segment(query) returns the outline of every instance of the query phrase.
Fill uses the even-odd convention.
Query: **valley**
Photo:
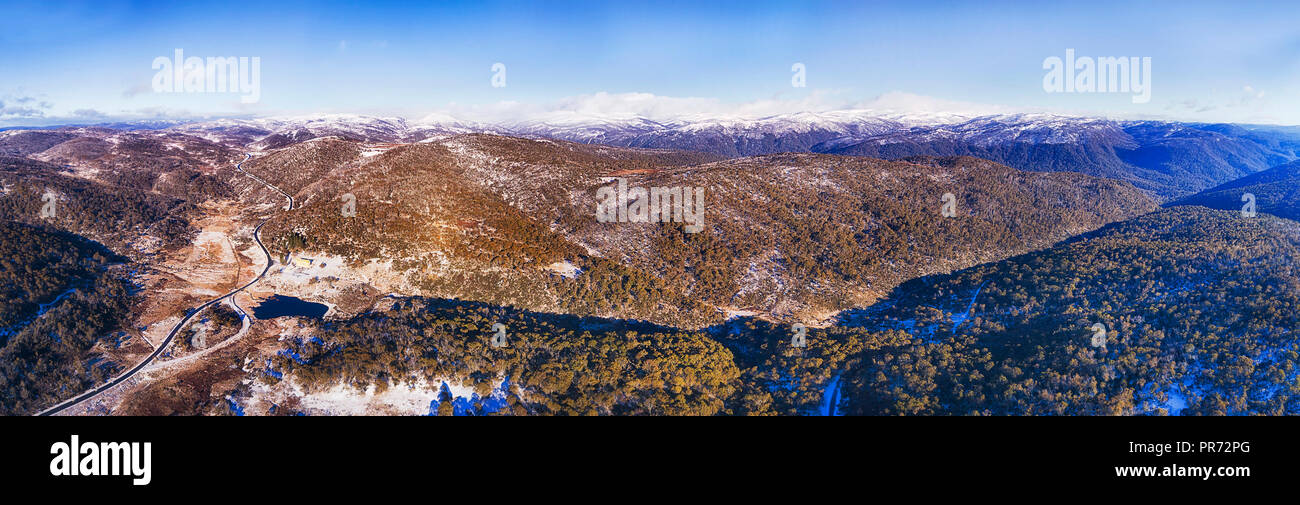
[[[1100,121],[1003,118],[1003,125],[949,117],[940,124],[845,115],[836,123],[803,116],[827,133],[813,142],[764,122],[684,128],[702,142],[721,131],[738,143],[752,127],[785,138],[772,148],[675,150],[607,125],[562,134],[538,123],[500,135],[473,124],[433,124],[351,117],[189,123],[158,129],[71,128],[1,132],[0,215],[9,223],[92,242],[128,295],[89,308],[105,314],[66,359],[75,368],[43,373],[58,384],[33,401],[5,400],[13,413],[34,413],[74,396],[82,399],[58,414],[330,415],[334,414],[554,415],[1067,414],[1178,415],[1295,412],[1295,324],[1284,308],[1294,306],[1296,232],[1290,190],[1295,145],[1281,133],[1225,130],[1204,125],[1128,124]],[[597,191],[621,180],[631,188],[702,188],[704,216],[699,232],[687,232],[684,222],[600,222]],[[30,333],[97,271],[56,271],[32,258],[21,263],[64,279],[31,292],[9,331]],[[1154,148],[1170,156],[1214,136],[1233,136],[1234,157],[1194,178],[1138,159]],[[1091,349],[1083,336],[1095,321],[1108,328],[1107,348]],[[1111,154],[1064,161],[1057,149],[1104,149]],[[1241,217],[1241,192],[1257,195],[1260,217]],[[58,193],[56,214],[42,217],[42,194]],[[807,347],[791,346],[793,323],[807,327]],[[509,345],[492,345],[493,325],[505,325]],[[10,338],[20,356],[44,354]],[[1147,146],[1155,131],[1164,147]],[[1019,132],[1004,140],[998,127]]]

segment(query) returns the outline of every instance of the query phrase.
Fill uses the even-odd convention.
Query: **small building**
[[[311,267],[313,264],[313,259],[300,257],[293,260],[293,264],[298,267],[307,268]]]

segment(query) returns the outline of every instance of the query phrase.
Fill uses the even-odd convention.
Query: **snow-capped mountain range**
[[[689,150],[734,157],[791,152],[810,152],[894,159],[922,155],[939,156],[968,155],[992,160],[1027,171],[1072,171],[1129,181],[1165,199],[1181,196],[1300,158],[1300,128],[1148,121],[1129,121],[1041,113],[1023,114],[968,115],[956,113],[901,113],[887,110],[853,109],[750,117],[699,114],[660,119],[624,114],[593,114],[559,111],[514,120],[489,123],[467,120],[445,114],[434,114],[418,119],[339,114],[252,118],[229,118],[174,124],[151,122],[137,128],[189,134],[224,144],[262,150],[276,149],[315,138],[334,136],[359,142],[404,143],[434,140],[457,134],[488,133],[528,138],[543,138],[622,147]],[[114,128],[131,128],[131,124],[114,124]]]
[[[169,126],[170,130],[203,134],[236,131],[262,131],[264,136],[309,137],[335,135],[367,141],[418,141],[433,136],[467,133],[490,133],[526,137],[541,137],[587,143],[601,143],[621,146],[690,149],[692,145],[709,144],[723,139],[739,144],[731,155],[749,155],[788,152],[793,149],[764,149],[760,141],[764,139],[783,144],[809,144],[807,151],[828,151],[864,142],[881,144],[938,141],[961,142],[984,147],[1015,143],[1042,144],[1070,144],[1102,142],[1133,148],[1142,143],[1127,130],[1138,125],[1149,131],[1153,126],[1161,129],[1160,136],[1171,137],[1190,130],[1236,137],[1254,132],[1271,135],[1286,131],[1300,137],[1300,127],[1242,127],[1235,135],[1221,130],[1225,125],[1155,121],[1127,121],[1043,113],[986,115],[980,116],[944,113],[897,113],[864,109],[808,112],[757,117],[694,115],[661,120],[632,115],[583,114],[565,111],[519,120],[490,123],[463,119],[445,114],[435,114],[414,120],[398,117],[382,117],[351,114],[324,114],[241,119],[233,118],[191,122]]]

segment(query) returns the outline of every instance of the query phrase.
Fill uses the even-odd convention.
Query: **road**
[[[272,217],[267,217],[254,228],[253,237],[267,258],[266,266],[258,276],[246,284],[218,298],[208,301],[189,311],[170,331],[164,340],[152,353],[139,363],[119,376],[100,386],[87,391],[73,398],[60,403],[38,414],[42,416],[52,415],[87,401],[112,388],[128,380],[158,357],[169,345],[175,336],[197,315],[210,306],[232,297],[262,279],[271,268],[272,258],[268,250],[260,239],[260,230]],[[252,154],[246,154],[246,158],[235,165],[238,171],[286,197],[289,203],[285,210],[292,210],[294,203],[293,197],[258,177],[243,170],[241,165],[251,159]]]

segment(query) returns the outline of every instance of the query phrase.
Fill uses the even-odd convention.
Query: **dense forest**
[[[466,135],[438,142],[399,147],[358,160],[356,143],[329,139],[300,144],[249,163],[251,170],[295,193],[298,208],[267,224],[264,233],[277,256],[294,249],[337,254],[357,263],[392,260],[392,266],[431,296],[474,300],[541,311],[639,319],[695,330],[721,321],[715,307],[749,307],[791,320],[869,303],[899,283],[917,276],[946,272],[1022,253],[1157,208],[1154,199],[1129,184],[1072,173],[1031,173],[972,158],[917,158],[896,162],[830,155],[776,155],[682,166],[699,159],[679,153],[620,149],[484,135]],[[705,188],[704,232],[687,234],[682,223],[600,223],[594,218],[595,192],[615,175],[636,186]],[[579,270],[577,277],[556,276],[549,266],[565,262]],[[942,196],[953,193],[954,218],[941,216]],[[249,195],[269,204],[279,197],[265,188]],[[348,194],[355,199],[355,217],[341,212]]]
[[[530,313],[478,303],[408,299],[389,310],[323,326],[314,338],[291,343],[290,352],[277,354],[273,367],[291,375],[309,391],[344,384],[362,390],[371,385],[383,388],[422,379],[473,384],[483,398],[503,378],[515,387],[509,397],[509,413],[582,415],[645,414],[712,415],[726,412],[726,400],[734,395],[739,372],[727,348],[701,333],[681,332],[634,323]],[[507,346],[495,348],[491,342],[497,322],[508,327]],[[263,380],[278,380],[269,373]]]
[[[1300,348],[1294,336],[1300,325],[1300,224],[1267,216],[1245,218],[1239,212],[1177,207],[1105,228],[1047,250],[942,276],[919,279],[906,283],[880,305],[844,316],[847,324],[907,331],[914,339],[906,346],[869,353],[848,384],[852,412],[862,414],[1282,414],[1300,411],[1300,387],[1296,366]],[[1099,335],[1104,345],[1094,345],[1092,336]]]
[[[1217,209],[1242,211],[1249,212],[1248,205],[1253,203],[1255,212],[1269,214],[1294,220],[1300,220],[1300,160],[1247,176],[1171,203],[1170,205],[1199,205]],[[1247,202],[1247,194],[1254,197],[1253,202]]]
[[[709,334],[730,349],[741,372],[737,393],[729,403],[732,407],[730,413],[738,415],[842,415],[847,393],[842,388],[845,374],[861,365],[868,352],[905,345],[912,340],[905,332],[893,330],[877,331],[860,327],[834,326],[826,328],[805,328],[801,332],[788,325],[776,325],[768,321],[749,317],[735,319],[708,330]],[[794,342],[797,336],[803,336],[799,346]]]
[[[364,392],[370,385],[381,389],[422,381],[435,384],[446,381],[474,386],[480,403],[501,383],[509,384],[508,409],[496,413],[520,415],[600,415],[623,414],[676,415],[789,415],[816,414],[831,408],[825,390],[869,351],[906,344],[909,336],[899,331],[873,332],[858,328],[841,327],[808,330],[805,347],[791,346],[791,330],[757,319],[736,320],[701,332],[682,331],[641,322],[537,313],[473,302],[406,298],[388,309],[337,322],[319,323],[311,338],[288,340],[288,348],[275,356],[261,379],[272,382],[290,378],[310,392],[342,384]],[[497,322],[508,328],[507,347],[493,347],[491,341]]]
[[[695,332],[626,321],[540,314],[469,302],[409,298],[392,309],[320,326],[313,339],[295,341],[273,364],[312,389],[445,380],[477,385],[482,398],[504,378],[512,386],[510,414],[643,414],[806,415],[810,414],[975,415],[1193,415],[1282,414],[1300,411],[1300,345],[1294,338],[1300,316],[1294,309],[1300,304],[1300,224],[1272,217],[1243,218],[1239,213],[1194,207],[1178,207],[1106,227],[1036,253],[904,283],[878,305],[842,314],[839,326],[806,329],[804,346],[794,346],[795,329],[754,318],[739,318]],[[500,322],[510,328],[510,348],[491,347],[492,324]]]
[[[1300,310],[1300,164],[1281,165],[1160,207],[1155,198],[1181,194],[1165,184],[1186,174],[1130,171],[1134,155],[1151,168],[1182,164],[1205,136],[1195,132],[1177,149],[1105,149],[1129,182],[1067,172],[1054,161],[1097,154],[1087,145],[999,151],[997,156],[1042,170],[1030,173],[978,158],[915,156],[896,161],[818,154],[779,154],[736,159],[678,151],[632,149],[486,135],[463,135],[382,148],[343,138],[291,143],[248,162],[244,168],[295,195],[296,208],[282,212],[283,196],[229,169],[239,150],[198,137],[173,133],[112,133],[83,129],[4,136],[0,159],[0,414],[29,414],[100,382],[122,367],[100,353],[114,348],[136,298],[125,264],[141,243],[188,247],[204,202],[239,200],[247,224],[274,215],[260,235],[275,256],[296,252],[337,254],[354,266],[380,261],[425,297],[385,297],[378,308],[341,319],[307,321],[311,338],[285,338],[258,381],[291,380],[310,393],[342,385],[359,391],[442,381],[471,386],[478,394],[471,412],[520,415],[1021,415],[1200,415],[1287,414],[1300,411]],[[702,233],[685,233],[684,223],[597,223],[594,191],[617,177],[636,187],[705,187],[706,209]],[[176,353],[211,345],[239,330],[239,314],[218,305],[201,320],[213,331],[198,342],[195,327],[178,335]],[[251,394],[238,358],[207,385],[236,396]],[[178,394],[209,412],[229,410],[225,398]],[[497,323],[507,327],[509,346],[490,344]],[[1244,192],[1255,196],[1259,215],[1242,214]],[[483,400],[502,391],[506,408],[483,409]],[[829,328],[791,327],[793,321],[828,321]],[[355,197],[355,217],[343,213],[344,195]],[[954,195],[950,218],[940,212],[945,193]],[[1222,180],[1221,166],[1197,181]],[[53,193],[56,214],[41,216]],[[155,412],[184,412],[185,401]]]
[[[121,270],[113,267],[124,260],[102,246],[65,232],[0,220],[0,352],[0,415],[30,414],[87,389],[122,368],[91,350],[97,343],[126,324],[133,297],[132,288]]]
[[[59,167],[46,163],[20,158],[0,158],[0,184],[8,190],[0,194],[0,220],[13,221],[54,227],[94,239],[123,254],[129,253],[128,243],[150,236],[172,246],[188,244],[194,233],[186,217],[193,205],[182,200],[130,187],[102,183],[61,173]],[[44,218],[42,212],[49,208],[53,217]]]
[[[975,158],[912,158],[903,163],[824,155],[773,155],[727,162],[669,179],[650,177],[645,185],[668,186],[694,181],[705,184],[711,195],[707,234],[685,235],[670,227],[653,228],[648,253],[632,259],[633,263],[657,274],[694,295],[715,304],[780,309],[798,304],[810,306],[809,311],[843,309],[868,303],[904,280],[1022,253],[1154,208],[1154,201],[1128,184],[1073,174],[1027,173]],[[955,217],[947,218],[941,214],[944,193],[952,193]]]
[[[616,260],[595,256],[471,179],[447,147],[423,143],[376,155],[364,168],[336,170],[320,180],[311,182],[298,197],[299,208],[269,222],[263,230],[264,240],[276,256],[295,250],[317,251],[340,255],[354,262],[393,260],[393,270],[407,275],[411,281],[431,295],[479,301],[543,311],[640,319],[696,328],[718,321],[717,312],[649,273],[636,270]],[[288,160],[303,160],[309,168],[326,159],[325,167],[332,167],[333,160],[355,152],[357,146],[343,141],[324,140],[294,147],[249,168],[291,188],[306,182],[276,173],[272,168]],[[568,260],[583,273],[574,279],[557,275],[547,267]],[[350,193],[356,197],[355,217],[343,216],[341,195]],[[253,197],[273,201],[269,189]]]
[[[939,156],[969,156],[989,160],[1022,170],[1075,172],[1129,182],[1158,196],[1162,201],[1183,196],[1295,159],[1300,153],[1300,144],[1293,133],[1225,124],[1183,124],[1158,121],[1117,122],[1101,119],[1091,119],[1075,124],[1027,121],[1005,123],[987,118],[977,118],[966,124],[919,127],[905,132],[891,132],[845,145],[830,143],[812,148],[817,152],[891,159],[897,159],[920,155]],[[1068,142],[1043,142],[1040,138],[1068,134]]]

